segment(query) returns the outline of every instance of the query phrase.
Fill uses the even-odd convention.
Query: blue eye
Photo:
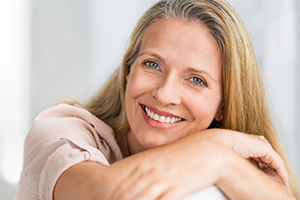
[[[205,85],[204,81],[202,79],[195,77],[194,77],[190,79],[192,82],[198,85]]]
[[[159,69],[159,67],[157,63],[152,61],[148,61],[144,63],[146,64],[146,65],[151,68],[155,69]]]

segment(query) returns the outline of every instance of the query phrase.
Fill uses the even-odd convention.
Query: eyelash
[[[189,78],[189,79],[193,84],[197,86],[203,86],[201,87],[206,86],[207,86],[207,85],[203,79],[201,78],[195,77],[191,77],[193,78]],[[144,61],[146,62],[142,63],[143,65],[149,68],[154,69],[160,69],[158,64],[156,62],[152,61]],[[197,83],[196,84],[195,79],[199,79],[197,80],[202,82],[201,83]],[[154,67],[149,65],[153,64],[157,66]]]
[[[197,86],[206,86],[207,85],[203,80],[203,79],[197,77],[193,77],[189,79],[190,81],[191,79],[192,83],[196,85]],[[201,83],[196,83],[195,80],[196,79],[199,81],[201,81]]]

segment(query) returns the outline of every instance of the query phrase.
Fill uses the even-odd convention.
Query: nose
[[[180,80],[179,80],[174,76],[168,75],[170,76],[165,77],[152,92],[152,96],[158,101],[158,103],[164,106],[171,105],[178,105],[181,103],[180,86]]]

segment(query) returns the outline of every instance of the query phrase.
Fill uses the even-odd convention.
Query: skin
[[[136,153],[175,141],[186,136],[208,128],[213,119],[220,120],[219,117],[222,112],[222,96],[221,59],[215,42],[208,29],[202,24],[195,22],[188,23],[172,19],[160,20],[148,27],[144,34],[140,51],[127,76],[127,89],[125,95],[125,101],[127,117],[131,128],[127,135],[129,148],[131,153]],[[155,121],[145,114],[144,106],[160,116],[171,116],[185,119],[176,123],[163,123]]]
[[[205,188],[210,185],[217,185],[231,200],[240,199],[258,199],[256,200],[265,199],[295,199],[282,185],[275,181],[259,170],[229,148],[215,141],[235,133],[235,132],[220,130],[204,130],[172,143],[138,153],[116,162],[109,166],[105,166],[99,163],[89,162],[85,162],[74,165],[65,171],[59,179],[54,190],[54,200],[61,200],[69,199],[78,200],[83,200],[104,199],[111,200],[142,199],[146,200],[161,199],[179,199],[194,192]],[[266,151],[271,158],[278,160],[276,156],[273,155],[274,151],[265,148],[264,142],[255,140],[259,138],[246,138],[248,146],[239,150],[247,152],[249,150],[256,149],[257,153]],[[236,133],[241,137],[236,139],[235,143],[245,139],[242,134]],[[259,148],[253,148],[258,142],[262,142],[263,149]],[[193,152],[197,151],[197,157]]]
[[[108,166],[92,162],[85,162],[74,165],[65,171],[58,180],[54,190],[54,200],[71,199],[76,200],[82,199],[87,200],[98,199],[121,200],[141,199],[145,200],[162,199],[179,199],[202,189],[215,185],[231,199],[294,199],[282,183],[288,188],[288,176],[283,161],[263,137],[221,129],[207,129],[212,120],[221,120],[219,116],[222,112],[221,68],[220,59],[217,49],[208,31],[203,25],[196,23],[188,24],[180,20],[158,20],[146,29],[139,56],[133,64],[127,77],[126,104],[126,111],[131,129],[127,134],[129,149],[132,155]],[[185,120],[174,124],[165,124],[154,121],[146,115],[141,104],[160,114],[179,117]],[[249,158],[254,162],[262,161],[270,167],[269,172],[265,173],[249,162]],[[200,78],[207,85],[202,85],[196,77]],[[196,80],[199,84],[192,83]],[[154,60],[158,65],[153,64]],[[279,177],[281,181],[276,181]]]
[[[143,35],[143,39],[139,53],[135,61],[130,68],[130,72],[127,76],[127,89],[125,95],[126,114],[131,128],[127,135],[128,146],[131,154],[142,152],[142,151],[173,142],[199,131],[206,130],[213,120],[221,121],[220,116],[223,112],[222,107],[222,69],[221,58],[216,44],[208,29],[203,24],[193,21],[189,23],[173,19],[159,20],[148,27]],[[263,156],[252,155],[248,152],[240,151],[245,144],[245,142],[234,145],[227,139],[231,137],[223,137],[221,142],[234,150],[243,157],[249,159],[253,158],[257,161],[262,161],[259,157]],[[151,119],[145,112],[145,106],[160,116],[173,116],[185,119],[176,123],[164,123]],[[283,177],[287,176],[285,171],[279,167],[284,164],[277,155],[279,161],[274,163],[273,168]],[[288,187],[288,182],[286,178],[283,178],[283,183]],[[259,138],[262,140],[271,148],[267,141],[263,138]],[[266,156],[264,162],[271,163],[272,159],[268,161]]]
[[[266,174],[256,168],[248,162],[235,154],[229,149],[208,140],[203,140],[200,142],[196,142],[170,152],[165,153],[162,160],[161,157],[154,157],[144,162],[134,169],[131,172],[117,188],[113,192],[112,200],[123,199],[121,200],[138,199],[159,199],[163,200],[174,199],[180,199],[190,194],[213,185],[217,186],[221,190],[231,199],[293,199],[287,191],[283,191],[283,187],[269,178]],[[198,152],[196,156],[190,152]],[[254,188],[252,184],[257,184]],[[258,193],[253,194],[254,190]],[[274,189],[273,194],[271,188]]]

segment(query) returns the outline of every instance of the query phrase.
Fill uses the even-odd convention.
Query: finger
[[[259,168],[259,162],[253,159],[254,158],[249,158],[248,161],[253,165],[258,168]]]
[[[260,157],[261,161],[265,163],[276,171],[280,177],[284,185],[288,188],[290,188],[289,182],[288,173],[286,169],[285,164],[280,155],[273,149],[271,145],[268,141],[264,136],[258,136],[259,140],[263,143],[261,143],[263,146],[265,150],[263,156],[254,156],[256,157]]]
[[[268,152],[273,152],[271,153],[266,153],[266,155],[259,158],[260,160],[261,161],[265,163],[270,167],[274,169],[278,174],[280,177],[283,184],[289,189],[290,187],[289,182],[288,173],[285,167],[285,165],[282,159],[277,152],[275,152],[272,148],[272,150]]]
[[[262,171],[269,176],[282,185],[283,185],[283,184],[278,174],[274,169],[270,168],[267,168]]]
[[[278,174],[274,169],[270,168],[267,168],[263,170],[265,174],[266,174],[272,178],[272,179],[276,181],[283,186],[291,193],[291,192],[290,188],[288,188],[283,184],[281,179]]]
[[[272,162],[270,166],[277,172],[281,179],[283,184],[289,189],[290,189],[289,180],[288,173],[285,167],[285,165],[274,164],[277,162]]]

